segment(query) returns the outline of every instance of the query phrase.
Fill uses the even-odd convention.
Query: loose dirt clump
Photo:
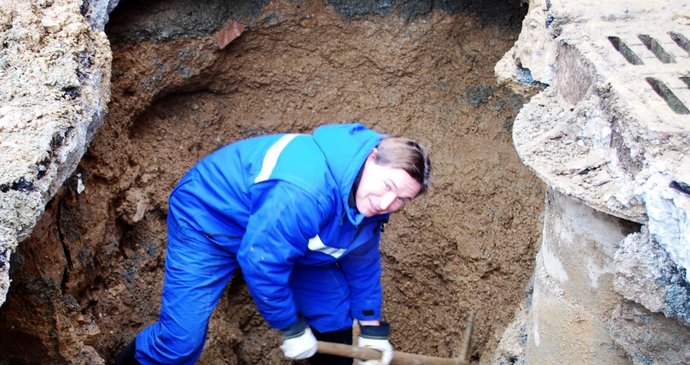
[[[393,327],[392,342],[400,351],[452,357],[461,346],[465,321],[472,310],[476,315],[472,361],[487,363],[503,329],[508,325],[530,279],[539,236],[544,186],[521,163],[511,143],[512,121],[526,99],[496,85],[493,67],[517,38],[522,14],[517,6],[507,7],[505,14],[491,22],[474,11],[456,12],[433,10],[408,20],[396,13],[345,18],[332,7],[308,3],[299,5],[270,2],[259,12],[253,7],[243,13],[226,11],[221,20],[196,17],[204,9],[181,9],[179,18],[125,4],[112,15],[109,31],[113,53],[112,99],[107,119],[74,176],[51,203],[32,238],[22,244],[14,259],[13,285],[1,312],[4,357],[17,363],[31,363],[32,355],[58,362],[89,363],[90,356],[100,355],[106,362],[144,326],[156,320],[159,308],[165,250],[167,197],[174,184],[196,161],[219,147],[242,138],[274,132],[308,132],[320,124],[359,121],[380,131],[412,137],[430,149],[434,171],[432,191],[392,218],[384,233],[382,245],[386,317]],[[233,279],[213,316],[201,364],[285,364],[277,347],[278,339],[259,316],[240,277]],[[245,14],[245,32],[221,51],[215,42],[207,22],[223,21]],[[10,347],[21,340],[42,346],[33,355],[17,353]],[[22,306],[37,306],[38,316],[29,315]],[[12,342],[3,340],[10,333],[22,335]]]

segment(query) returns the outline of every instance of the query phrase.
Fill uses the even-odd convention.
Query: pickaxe
[[[470,313],[468,323],[465,329],[463,347],[460,352],[460,356],[453,358],[445,358],[414,354],[395,351],[390,365],[469,365],[469,352],[471,344],[471,336],[473,329],[474,313]],[[363,360],[375,360],[381,358],[381,352],[371,349],[342,344],[318,341],[318,352],[321,353]]]

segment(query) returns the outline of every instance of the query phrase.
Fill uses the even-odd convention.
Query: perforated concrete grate
[[[634,25],[627,25],[605,29],[589,33],[594,39],[590,40],[600,58],[594,62],[604,62],[596,68],[611,81],[612,86],[625,95],[633,111],[640,112],[645,114],[654,113],[662,120],[679,118],[690,119],[690,28],[671,25],[667,26],[638,23]],[[689,121],[685,120],[686,128],[690,127]],[[650,26],[646,28],[639,25]]]

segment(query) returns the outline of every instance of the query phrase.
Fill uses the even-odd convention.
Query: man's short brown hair
[[[388,136],[380,141],[376,152],[375,162],[380,165],[403,169],[406,172],[421,185],[420,194],[425,193],[429,187],[429,183],[431,166],[427,150],[416,142],[407,138],[399,136]]]

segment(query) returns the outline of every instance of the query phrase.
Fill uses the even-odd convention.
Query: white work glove
[[[299,360],[308,358],[314,355],[317,351],[317,341],[310,328],[308,328],[303,320],[299,320],[286,329],[282,331],[282,341],[280,348],[284,354],[285,357],[292,360]]]
[[[358,346],[360,347],[373,349],[381,352],[382,356],[380,360],[369,360],[364,362],[360,362],[361,365],[388,365],[391,363],[393,356],[393,348],[388,339],[389,331],[389,324],[385,322],[381,322],[379,326],[360,326],[360,334],[358,338]]]

